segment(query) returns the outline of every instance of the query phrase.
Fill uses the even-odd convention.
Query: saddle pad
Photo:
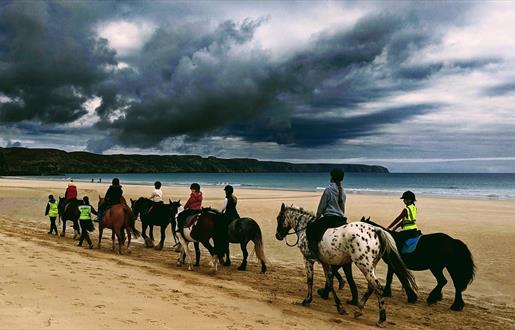
[[[187,228],[191,227],[195,224],[199,217],[199,214],[195,214],[195,215],[190,216],[186,218],[185,226],[183,227]]]
[[[411,238],[406,240],[401,250],[401,252],[402,254],[406,254],[414,252],[417,246],[419,239],[423,236],[421,235],[413,238]]]

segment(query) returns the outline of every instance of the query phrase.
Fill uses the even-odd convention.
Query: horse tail
[[[254,245],[254,250],[259,260],[263,263],[267,263],[266,256],[265,258],[263,243],[261,230],[258,224],[254,221],[256,227],[256,231],[253,239]]]
[[[136,229],[135,224],[136,218],[130,209],[126,206],[124,208],[125,215],[128,220],[129,227],[131,231],[135,238],[137,238],[140,236],[140,232]]]
[[[419,290],[415,280],[413,274],[409,271],[401,258],[394,239],[391,234],[384,230],[376,227],[374,231],[378,234],[381,245],[380,251],[378,259],[382,258],[383,254],[386,254],[388,260],[388,264],[392,267],[395,273],[404,287],[406,288],[410,288],[414,291]]]
[[[465,290],[469,284],[471,284],[475,276],[476,267],[474,263],[472,255],[466,244],[459,240],[454,238],[454,246],[451,254],[449,258],[447,268],[455,283],[456,290],[461,292]]]

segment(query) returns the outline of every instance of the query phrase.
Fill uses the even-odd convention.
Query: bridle
[[[291,232],[289,231],[293,228],[290,228],[288,231],[284,236],[285,242],[288,247],[294,247],[298,245],[299,240],[299,236],[297,235],[297,238],[294,244],[289,244],[287,240],[287,236],[295,234],[297,234],[300,232],[307,229],[309,222],[308,223],[304,228],[293,230],[295,231]]]

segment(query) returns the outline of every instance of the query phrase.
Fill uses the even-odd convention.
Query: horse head
[[[99,210],[101,206],[102,205],[104,204],[104,198],[99,195],[98,197],[99,197],[98,205],[97,206]]]
[[[275,236],[277,240],[283,240],[291,228],[291,226],[288,221],[286,221],[287,216],[286,215],[286,211],[287,209],[284,203],[282,203],[280,211],[277,217],[277,223],[276,234]]]
[[[171,218],[174,220],[178,212],[178,210],[181,205],[180,200],[176,201],[171,201],[169,198],[170,214]]]

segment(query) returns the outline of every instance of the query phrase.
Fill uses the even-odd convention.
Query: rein
[[[284,235],[286,245],[289,247],[293,247],[297,245],[298,245],[299,240],[299,236],[297,235],[297,239],[295,243],[291,245],[288,243],[287,238],[288,235],[298,234],[300,232],[303,230],[306,230],[309,224],[309,222],[305,227],[299,230],[294,230],[296,231],[286,233],[285,237]]]

